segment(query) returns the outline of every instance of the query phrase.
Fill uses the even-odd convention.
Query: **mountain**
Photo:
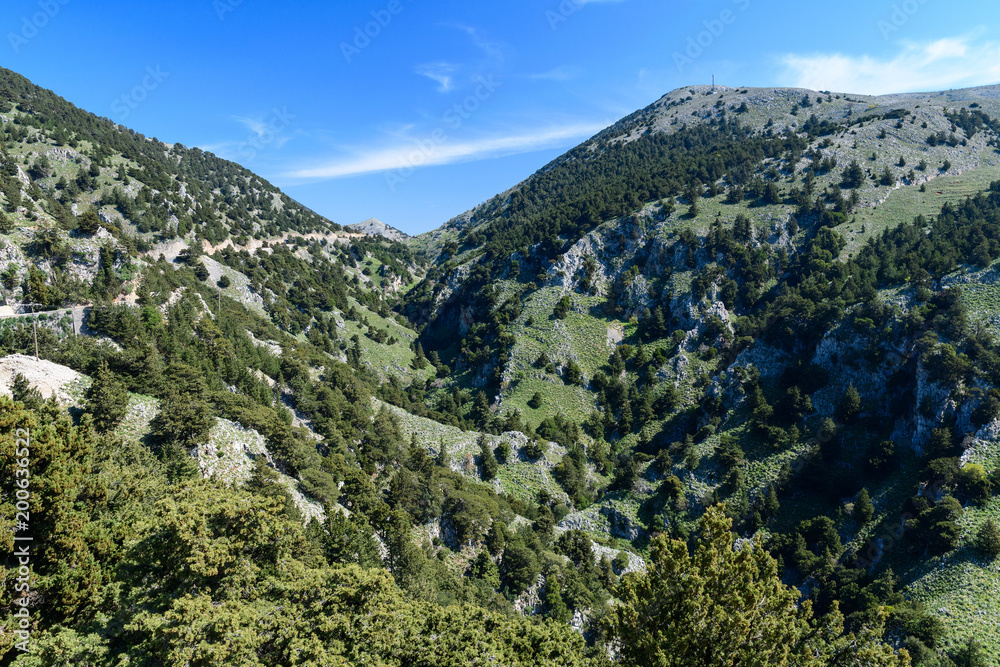
[[[977,546],[977,534],[995,512],[993,491],[971,492],[961,475],[982,475],[996,491],[996,310],[997,206],[1000,176],[998,88],[875,97],[799,90],[691,87],[672,92],[552,162],[522,183],[419,239],[436,263],[403,304],[406,313],[424,328],[420,341],[454,368],[456,379],[484,391],[494,415],[479,427],[500,431],[521,419],[549,438],[586,442],[587,463],[607,476],[571,473],[561,484],[576,506],[559,525],[611,531],[632,538],[660,530],[685,535],[692,509],[721,499],[743,535],[770,535],[772,549],[789,566],[790,580],[820,598],[857,577],[888,577],[938,630],[922,636],[900,619],[893,633],[912,647],[957,646],[974,626],[978,639],[999,612],[980,587],[997,583]],[[862,521],[851,514],[861,492],[874,500],[874,517]],[[833,553],[833,575],[815,559]],[[819,524],[830,527],[827,539],[812,541]],[[842,609],[859,604],[841,595]],[[951,372],[936,364],[955,359]],[[801,536],[806,551],[792,547]]]
[[[788,89],[684,88],[621,120],[508,190],[428,234],[410,238],[375,219],[344,228],[302,207],[247,170],[203,152],[150,139],[88,114],[6,70],[0,71],[1,285],[9,309],[0,314],[0,376],[16,403],[0,396],[0,462],[7,553],[28,529],[32,538],[31,654],[14,663],[21,635],[0,634],[2,664],[195,664],[745,664],[986,664],[1000,649],[996,585],[1000,343],[997,320],[1000,231],[1000,101],[995,88],[877,97]],[[19,520],[14,479],[31,478],[31,520]],[[0,598],[5,627],[19,627],[19,599],[6,589]],[[31,433],[33,458],[16,457],[18,428]]]
[[[410,237],[401,231],[374,218],[370,218],[362,222],[348,225],[349,229],[362,233],[375,236],[381,236],[389,239],[395,241],[405,242]]]

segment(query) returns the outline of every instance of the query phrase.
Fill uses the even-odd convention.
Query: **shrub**
[[[979,529],[976,536],[976,545],[979,550],[990,558],[995,558],[1000,555],[1000,530],[992,520],[987,520]]]

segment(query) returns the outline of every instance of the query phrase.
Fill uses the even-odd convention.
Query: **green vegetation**
[[[410,244],[347,235],[245,170],[203,152],[151,141],[85,113],[7,72],[0,72],[0,175],[7,260],[0,273],[4,298],[52,309],[90,303],[82,329],[72,312],[1,322],[0,350],[30,367],[36,333],[41,357],[84,374],[65,407],[41,395],[26,372],[9,383],[15,402],[0,398],[0,467],[14,480],[13,432],[27,424],[37,444],[37,584],[47,609],[33,628],[37,651],[15,664],[528,664],[610,664],[664,664],[980,664],[1000,649],[995,591],[1000,458],[990,438],[1000,411],[997,261],[1000,257],[999,104],[950,109],[905,98],[869,103],[777,90],[765,106],[748,91],[692,89],[632,115],[449,227]],[[0,600],[9,628],[16,608],[9,589]],[[6,485],[0,503],[16,510],[16,490]]]
[[[781,584],[776,563],[758,543],[748,544],[735,552],[729,524],[720,508],[712,508],[702,517],[700,538],[692,553],[684,542],[659,538],[653,543],[650,570],[645,576],[626,577],[620,591],[622,603],[614,607],[607,621],[612,636],[620,637],[623,662],[628,665],[707,665],[759,663],[771,665],[825,665],[830,664],[909,665],[909,657],[904,651],[898,655],[878,641],[883,629],[880,618],[873,626],[863,628],[859,635],[843,633],[843,617],[835,607],[827,616],[814,620],[811,605],[798,606],[799,591]]]

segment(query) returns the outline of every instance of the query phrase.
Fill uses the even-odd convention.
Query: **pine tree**
[[[496,457],[500,464],[505,464],[509,462],[512,454],[511,446],[507,440],[501,440],[496,449]]]
[[[815,667],[830,664],[862,664],[872,666],[900,666],[909,664],[909,656],[881,643],[882,619],[856,634],[844,634],[843,618],[835,604],[827,616],[813,620],[811,602],[800,603],[800,591],[781,582],[777,564],[760,542],[752,541],[735,551],[731,523],[721,507],[710,507],[700,522],[700,536],[690,552],[687,542],[658,537],[652,541],[650,566],[645,574],[624,577],[615,595],[621,602],[611,607],[603,625],[619,649],[622,664],[637,666],[684,667],[695,665],[804,665]]]
[[[39,390],[33,387],[26,376],[19,372],[13,376],[11,383],[10,390],[14,401],[22,403],[25,409],[32,410],[39,408],[43,402],[43,398]]]
[[[870,499],[869,493],[867,489],[863,488],[860,492],[854,506],[854,516],[860,525],[864,525],[871,521],[874,515],[874,507]]]
[[[195,445],[207,443],[210,430],[215,421],[207,399],[207,389],[199,371],[183,364],[174,364],[168,374],[166,394],[161,403],[160,410],[151,424],[151,430],[155,439],[159,441],[165,458],[174,458],[189,459],[188,453]]]
[[[129,399],[125,384],[114,375],[109,369],[106,362],[102,362],[94,376],[86,396],[86,411],[93,415],[94,425],[99,432],[106,433],[114,430],[127,414]]]
[[[852,160],[851,164],[843,171],[842,185],[846,188],[851,189],[860,187],[864,182],[864,172],[861,166],[856,160]]]
[[[427,366],[427,361],[422,345],[418,342],[416,345],[414,358],[411,363],[412,368],[416,370],[421,370]]]
[[[765,498],[764,507],[765,513],[767,517],[772,517],[776,516],[780,508],[780,504],[774,486],[769,486]]]
[[[91,208],[85,211],[77,220],[78,229],[83,233],[89,235],[95,234],[100,227],[100,219],[96,211]]]
[[[837,407],[837,418],[842,422],[848,424],[853,424],[857,419],[859,415],[861,406],[860,396],[857,390],[853,385],[849,385],[845,391]]]
[[[630,403],[626,402],[620,414],[619,423],[620,434],[624,435],[625,434],[631,433],[634,425],[633,420],[633,415]]]
[[[560,584],[558,578],[553,574],[549,574],[545,580],[545,585],[544,608],[547,616],[556,620],[564,622],[568,622],[571,618],[571,614],[561,595]]]
[[[51,290],[46,282],[46,275],[40,270],[33,266],[30,266],[27,284],[27,298],[36,304],[45,305],[49,305],[52,298]]]
[[[535,392],[531,398],[528,402],[528,406],[533,409],[537,409],[541,407],[543,403],[543,398],[540,392]]]
[[[471,417],[475,423],[483,429],[487,429],[492,417],[492,413],[490,409],[489,400],[485,392],[479,391],[476,396],[471,414]]]
[[[448,446],[443,437],[439,442],[438,452],[435,461],[437,465],[443,468],[450,468],[450,456],[448,450]]]
[[[582,370],[578,364],[571,359],[564,368],[563,373],[563,380],[568,385],[578,385],[582,384]]]
[[[15,226],[13,221],[7,214],[0,210],[0,234],[8,234],[13,231]]]
[[[480,456],[480,464],[481,476],[484,481],[489,481],[495,478],[499,467],[495,456],[491,450],[485,436],[480,436],[479,440]]]
[[[109,246],[105,245],[100,248],[99,257],[98,269],[93,282],[92,289],[93,293],[97,296],[110,299],[117,293],[121,286],[121,282],[116,275],[113,268],[114,262],[114,254]]]

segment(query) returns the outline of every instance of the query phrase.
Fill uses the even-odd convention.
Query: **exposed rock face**
[[[606,246],[599,234],[591,233],[581,239],[559,258],[558,262],[552,265],[548,272],[550,284],[569,290],[575,290],[584,274],[584,263],[587,256],[600,259]],[[597,261],[596,266],[596,272],[592,279],[593,284],[597,287],[599,293],[604,293],[603,288],[608,280],[603,261]]]
[[[62,405],[72,405],[76,403],[74,396],[73,385],[78,385],[84,377],[69,368],[44,359],[37,360],[33,357],[20,354],[12,354],[0,359],[0,393],[10,396],[10,386],[15,375],[19,373],[25,376],[33,388],[37,389],[44,399],[54,395]]]
[[[362,222],[348,225],[348,229],[358,232],[374,236],[381,236],[394,241],[404,242],[411,237],[401,231],[374,218],[371,218]]]
[[[643,528],[634,524],[630,518],[623,514],[612,506],[603,506],[600,511],[608,518],[612,535],[632,541],[642,536],[646,532]]]

